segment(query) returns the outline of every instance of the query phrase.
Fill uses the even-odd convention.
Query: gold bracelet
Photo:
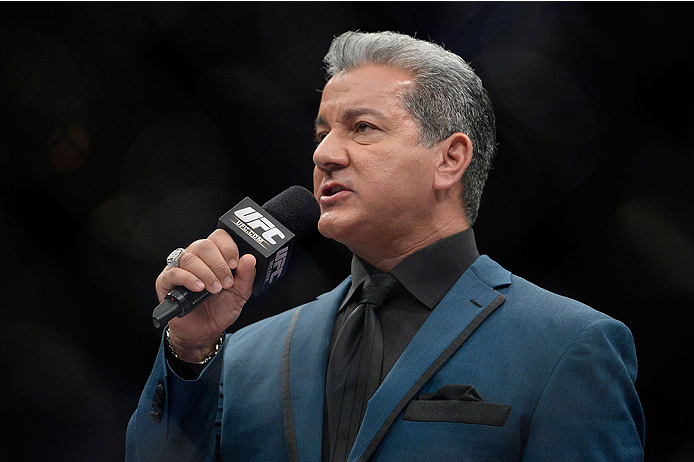
[[[225,333],[222,333],[218,341],[215,345],[212,351],[202,361],[198,362],[193,362],[192,364],[204,365],[211,361],[217,354],[221,348],[224,341]],[[180,358],[177,354],[171,342],[170,337],[168,325],[165,331],[165,335],[166,343],[171,354],[176,358],[182,361],[191,363],[190,361],[186,361]]]

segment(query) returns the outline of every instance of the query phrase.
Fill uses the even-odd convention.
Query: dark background
[[[693,144],[693,37],[688,5],[661,3],[115,3],[28,3],[0,4],[0,233],[1,245],[0,400],[5,427],[0,442],[0,461],[115,461],[123,459],[125,428],[150,370],[160,338],[149,319],[156,302],[153,285],[169,251],[211,233],[219,216],[246,195],[262,203],[294,183],[311,187],[312,126],[324,81],[321,61],[332,37],[346,30],[396,30],[439,42],[471,62],[490,92],[497,113],[499,153],[490,177],[475,230],[480,249],[515,273],[549,289],[580,300],[625,322],[634,333],[639,359],[638,390],[647,416],[647,461],[692,461],[694,396],[686,372],[692,365],[690,314],[694,301]],[[291,275],[246,307],[237,327],[301,303],[332,287],[348,273],[348,252],[314,233],[304,240]]]

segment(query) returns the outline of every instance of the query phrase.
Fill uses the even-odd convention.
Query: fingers
[[[176,286],[182,286],[194,292],[200,292],[205,288],[205,284],[196,276],[191,272],[178,268],[166,268],[157,278],[155,285],[156,291],[160,302],[163,301],[164,296]]]
[[[228,233],[222,229],[217,229],[207,238],[214,243],[222,254],[222,256],[226,263],[231,269],[235,269],[238,263],[239,257],[239,253],[237,245]]]
[[[224,285],[230,288],[234,281],[231,277],[231,270],[218,249],[211,241],[204,239],[195,242],[188,247],[188,253],[183,254],[179,260],[179,269],[185,270],[193,274],[204,283],[204,287],[208,292],[217,293],[221,291]]]
[[[165,268],[157,280],[156,286],[158,295],[165,294],[175,286],[180,285],[197,292],[205,289],[209,292],[215,294],[234,285],[234,277],[231,270],[238,266],[239,257],[237,245],[226,231],[219,229],[213,232],[207,239],[203,239],[193,242],[179,259],[177,268]]]

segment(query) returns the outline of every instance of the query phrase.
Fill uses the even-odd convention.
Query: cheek
[[[383,202],[384,206],[396,210],[410,210],[425,206],[432,192],[432,182],[429,170],[415,163],[406,168],[401,168],[391,171],[385,172],[381,182],[383,188],[375,192],[380,196],[379,200]]]
[[[386,165],[381,166],[379,175],[381,183],[386,186],[389,190],[396,189],[405,194],[421,192],[421,188],[428,184],[430,175],[430,170],[427,165],[426,161],[418,159],[404,159],[402,157]]]

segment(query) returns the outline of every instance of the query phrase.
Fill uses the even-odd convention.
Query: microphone
[[[261,207],[247,197],[219,218],[217,227],[226,230],[232,237],[237,245],[240,256],[250,253],[256,257],[256,274],[253,286],[253,295],[259,295],[286,273],[291,248],[295,242],[317,225],[320,215],[319,205],[311,192],[300,186],[292,186],[268,201]],[[181,286],[177,286],[168,293],[163,300],[153,311],[152,322],[158,328],[177,316],[182,318],[210,295],[208,291],[193,292]]]

